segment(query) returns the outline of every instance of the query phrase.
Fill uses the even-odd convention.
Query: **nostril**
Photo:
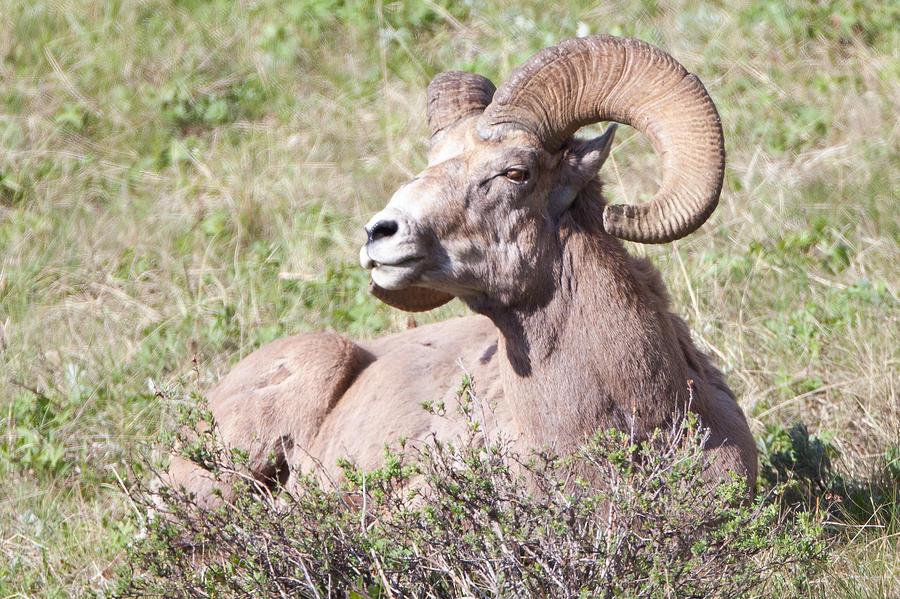
[[[368,239],[371,242],[376,241],[384,237],[389,237],[393,235],[397,232],[399,227],[397,221],[393,220],[381,220],[369,229],[367,229]]]

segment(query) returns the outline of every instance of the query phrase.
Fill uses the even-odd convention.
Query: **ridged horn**
[[[717,206],[724,173],[724,145],[720,120],[714,104],[699,79],[662,50],[640,40],[602,35],[567,40],[537,53],[512,73],[507,81],[499,88],[478,122],[478,132],[485,139],[494,139],[509,128],[524,129],[535,135],[547,150],[556,151],[582,126],[601,121],[614,121],[630,125],[648,137],[663,161],[662,184],[650,201],[639,205],[610,205],[605,208],[603,219],[606,231],[620,238],[643,243],[664,243],[687,235],[703,224]]]
[[[461,71],[449,71],[437,74],[429,85],[426,92],[426,114],[430,135],[434,137],[466,117],[482,113],[490,103],[496,88],[490,80],[480,75]]]

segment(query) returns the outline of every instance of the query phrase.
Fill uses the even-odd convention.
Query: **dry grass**
[[[362,222],[424,161],[424,86],[436,70],[474,69],[498,81],[531,52],[565,37],[586,32],[633,34],[663,46],[703,78],[718,104],[726,131],[729,170],[721,207],[701,232],[673,246],[639,249],[660,264],[679,312],[688,317],[695,335],[725,368],[760,440],[772,439],[798,419],[829,438],[843,473],[868,478],[891,447],[900,447],[900,276],[900,220],[896,206],[899,184],[900,16],[890,3],[744,1],[723,6],[635,1],[600,7],[585,3],[502,2],[481,8],[384,4],[314,0],[256,3],[188,0],[4,1],[0,9],[0,427],[0,565],[0,592],[47,596],[76,594],[85,580],[96,583],[135,530],[119,522],[129,511],[116,474],[141,461],[142,442],[171,424],[150,389],[192,376],[195,357],[203,384],[215,380],[240,356],[278,335],[324,327],[362,337],[405,326],[407,317],[373,304],[361,289],[365,278],[353,265]],[[895,529],[859,529],[834,551],[833,574],[821,582],[822,593],[890,597],[898,587],[898,540]],[[638,198],[654,189],[658,166],[645,141],[622,134],[604,176],[614,198]],[[427,319],[462,312],[450,306]]]

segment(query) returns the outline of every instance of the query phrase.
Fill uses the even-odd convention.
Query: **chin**
[[[371,278],[377,285],[387,290],[399,290],[407,288],[417,282],[419,274],[411,269],[382,265],[375,268],[371,271]]]

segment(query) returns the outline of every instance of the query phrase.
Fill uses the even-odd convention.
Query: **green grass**
[[[376,304],[364,291],[366,276],[354,265],[363,222],[385,203],[394,188],[425,164],[424,88],[433,74],[445,69],[472,69],[499,81],[532,52],[575,34],[606,32],[640,37],[665,48],[703,79],[721,111],[729,155],[722,205],[700,232],[674,245],[633,249],[653,257],[696,337],[726,371],[758,438],[782,450],[786,433],[798,420],[829,443],[834,469],[845,478],[878,483],[900,447],[900,127],[896,118],[900,93],[900,11],[894,2],[745,0],[735,3],[586,2],[410,3],[321,0],[238,2],[219,0],[10,0],[0,10],[0,595],[64,597],[104,587],[134,531],[125,473],[143,467],[153,438],[173,423],[156,391],[189,379],[207,386],[256,346],[282,335],[322,327],[362,337],[405,328],[408,316]],[[829,567],[814,587],[819,596],[892,597],[900,590],[900,543],[896,521],[878,517],[867,523],[845,518],[835,525]],[[613,198],[638,198],[653,191],[658,165],[646,142],[624,130],[603,173]],[[425,320],[463,312],[450,305]]]

